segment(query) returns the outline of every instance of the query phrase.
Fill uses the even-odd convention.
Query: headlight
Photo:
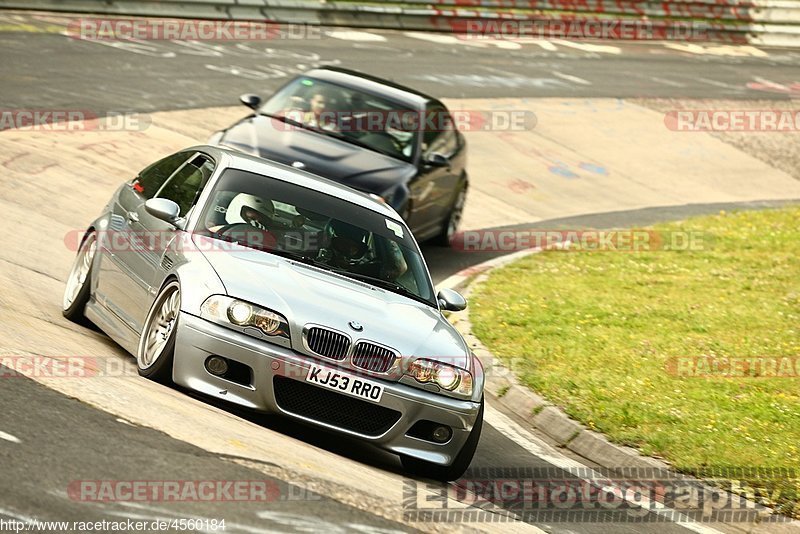
[[[421,383],[433,382],[440,387],[445,390],[468,396],[472,395],[473,382],[471,374],[467,370],[447,364],[427,359],[418,359],[413,362],[409,368],[408,374]]]
[[[201,315],[217,322],[226,323],[240,327],[255,327],[267,336],[279,336],[289,339],[289,333],[288,322],[285,317],[277,313],[243,301],[220,295],[212,295],[201,305]]]

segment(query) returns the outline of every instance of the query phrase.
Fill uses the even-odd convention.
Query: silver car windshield
[[[291,183],[236,169],[226,169],[219,179],[201,216],[197,232],[218,239],[235,242],[246,247],[286,257],[346,276],[408,297],[436,307],[433,289],[424,263],[414,240],[405,226],[395,220],[363,207],[326,194]]]
[[[283,119],[291,126],[313,130],[321,134],[333,137],[406,161],[413,161],[419,129],[420,114],[416,111],[405,108],[388,100],[354,89],[306,77],[302,77],[290,83],[273,96],[260,108],[259,113]]]

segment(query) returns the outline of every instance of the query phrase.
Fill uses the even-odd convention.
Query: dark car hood
[[[381,194],[395,185],[412,177],[416,169],[412,164],[325,135],[286,124],[276,119],[260,115],[253,115],[242,120],[225,131],[218,143],[261,157],[289,165],[301,162],[305,170],[363,191]]]

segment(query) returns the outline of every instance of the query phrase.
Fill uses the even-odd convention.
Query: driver
[[[330,221],[329,228],[331,232],[330,243],[330,259],[328,263],[334,267],[390,281],[395,281],[407,271],[408,267],[399,246],[393,241],[387,240],[388,249],[385,255],[385,261],[378,260],[365,262],[364,257],[368,249],[367,240],[370,232],[356,226],[335,219]]]
[[[331,232],[330,241],[330,264],[335,267],[344,269],[348,268],[362,259],[368,248],[366,241],[367,237],[367,231],[353,225],[335,219],[330,221],[329,228]]]
[[[272,201],[263,199],[257,196],[245,193],[240,193],[233,198],[227,208],[225,219],[227,224],[236,224],[245,223],[261,230],[267,230],[274,214],[274,206]]]
[[[271,200],[266,200],[254,195],[240,192],[233,197],[224,212],[224,224],[215,225],[209,220],[209,231],[252,248],[271,250],[275,247],[275,239],[269,230],[274,210],[274,206]]]

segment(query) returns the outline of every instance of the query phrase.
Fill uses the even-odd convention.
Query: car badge
[[[299,161],[295,161],[292,163],[292,167],[299,169],[304,169],[306,166],[303,162]]]
[[[363,331],[363,326],[359,323],[356,321],[351,321],[348,323],[351,328],[356,331],[359,332]]]

